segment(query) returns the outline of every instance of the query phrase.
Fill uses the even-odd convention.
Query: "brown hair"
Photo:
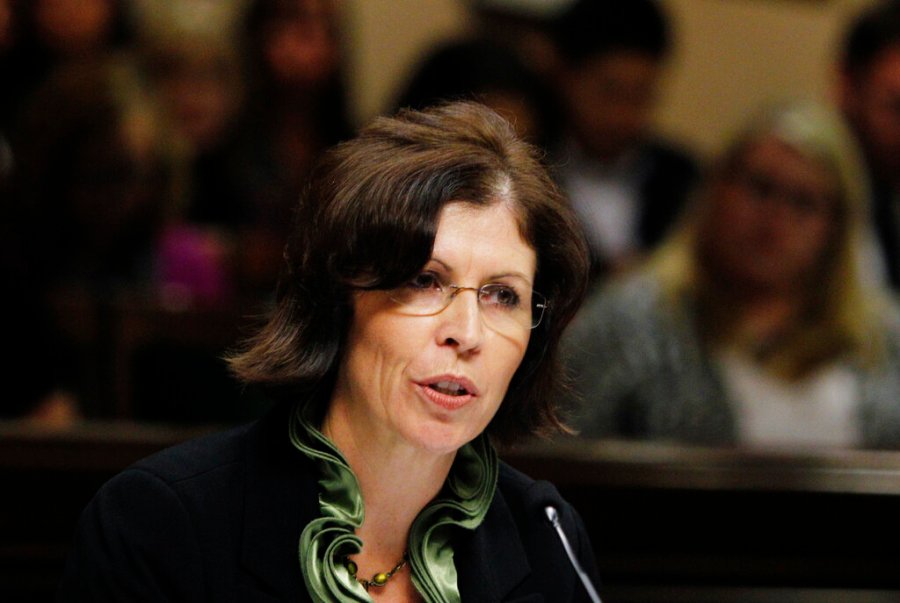
[[[534,249],[538,258],[534,289],[546,295],[551,307],[531,337],[523,361],[511,381],[505,400],[487,431],[500,442],[561,427],[557,405],[563,377],[558,357],[559,337],[583,299],[588,273],[586,245],[573,213],[539,161],[535,149],[517,138],[510,124],[487,107],[463,101],[421,111],[404,110],[394,117],[377,118],[356,137],[327,151],[315,169],[298,209],[285,253],[286,266],[280,282],[276,305],[267,323],[247,343],[244,350],[229,359],[233,370],[242,381],[266,385],[277,397],[307,395],[315,388],[332,386],[351,317],[350,293],[355,289],[392,289],[413,277],[430,259],[440,212],[447,203],[460,201],[482,206],[507,201],[517,213],[522,236]]]

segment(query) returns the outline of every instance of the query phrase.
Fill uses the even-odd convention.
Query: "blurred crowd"
[[[840,75],[834,108],[798,101],[759,109],[690,190],[690,202],[666,215],[663,239],[639,247],[645,260],[601,284],[579,316],[570,336],[569,353],[582,435],[593,437],[621,437],[770,448],[849,447],[900,448],[900,315],[897,304],[900,207],[900,2],[873,3],[848,29],[837,69]],[[608,202],[599,189],[590,200],[596,206]],[[651,206],[659,212],[671,198],[664,195]],[[578,207],[578,189],[570,190]],[[625,221],[618,226],[634,233]]]
[[[568,336],[575,426],[586,436],[652,438],[716,444],[900,447],[900,321],[895,299],[900,282],[900,2],[878,2],[855,18],[844,38],[833,108],[805,101],[761,108],[719,158],[705,166],[683,146],[655,135],[651,121],[668,57],[677,41],[664,6],[654,0],[571,0],[538,4],[481,0],[470,3],[478,26],[465,38],[446,41],[423,57],[384,112],[460,98],[478,99],[509,118],[522,135],[539,147],[581,220],[591,251],[595,288]],[[200,422],[238,420],[262,403],[234,387],[218,357],[238,316],[261,312],[274,291],[293,206],[301,197],[305,177],[321,151],[353,133],[347,102],[340,5],[333,0],[0,0],[0,195],[5,206],[0,260],[16,292],[3,300],[11,328],[10,392],[0,406],[0,415],[66,424],[85,416]]]
[[[229,419],[217,409],[235,408],[237,395],[220,361],[208,353],[213,346],[182,346],[177,333],[164,342],[128,345],[124,333],[140,306],[144,318],[166,311],[225,312],[267,298],[275,286],[283,245],[304,178],[319,152],[349,135],[336,9],[329,0],[262,0],[251,2],[169,2],[165,0],[0,0],[0,37],[2,184],[5,212],[2,262],[18,293],[6,302],[6,315],[19,317],[14,326],[13,402],[3,404],[3,415],[37,414],[65,419],[74,415],[147,413],[154,418],[155,400],[126,409],[107,399],[123,393],[109,390],[128,362],[128,379],[147,374],[139,392],[155,391],[160,398],[176,395],[165,407],[183,418]],[[178,392],[205,378],[219,386]],[[183,410],[191,406],[206,408],[212,415]],[[141,360],[117,359],[120,352]]]

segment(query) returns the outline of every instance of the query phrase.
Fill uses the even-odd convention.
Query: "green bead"
[[[373,578],[373,583],[379,586],[383,586],[388,581],[388,577],[386,573],[377,573]]]
[[[357,565],[352,561],[348,560],[346,564],[346,567],[351,576],[355,577],[357,573],[358,569]]]

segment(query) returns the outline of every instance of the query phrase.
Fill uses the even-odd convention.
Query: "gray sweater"
[[[566,340],[565,351],[568,365],[575,382],[578,410],[574,423],[584,437],[626,437],[674,440],[702,444],[732,444],[736,439],[735,413],[721,376],[704,348],[695,328],[693,309],[686,304],[674,307],[664,302],[660,282],[649,272],[640,272],[599,291],[590,299],[574,322]],[[900,448],[900,313],[894,308],[883,318],[882,330],[887,344],[886,354],[878,366],[865,368],[851,358],[847,360],[858,376],[863,445],[868,448]]]

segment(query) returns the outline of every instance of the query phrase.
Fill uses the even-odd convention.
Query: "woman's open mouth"
[[[440,393],[453,396],[463,395],[468,394],[468,390],[465,387],[458,383],[449,381],[442,381],[430,384],[426,386]]]
[[[457,377],[439,377],[426,380],[417,384],[427,400],[449,410],[454,410],[464,405],[477,395],[477,391],[474,385],[465,378]]]

